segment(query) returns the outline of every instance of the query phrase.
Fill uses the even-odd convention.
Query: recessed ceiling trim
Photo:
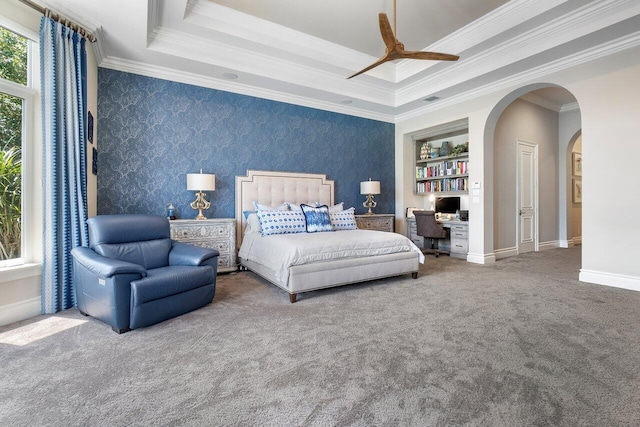
[[[285,54],[293,54],[329,64],[333,66],[345,69],[345,77],[350,74],[350,70],[354,69],[365,63],[370,63],[377,59],[372,56],[310,35],[215,3],[207,0],[190,0],[190,4],[194,4],[189,14],[185,17],[185,21],[212,30],[266,46],[273,47],[275,46]],[[377,73],[375,77],[392,82],[395,78],[395,70],[388,67],[385,71]]]
[[[230,69],[235,69],[243,73],[258,75],[272,79],[325,91],[329,90],[343,97],[356,98],[384,105],[393,106],[394,98],[394,90],[370,84],[365,81],[352,82],[346,80],[342,76],[290,61],[275,58],[256,52],[230,46],[226,44],[205,39],[174,30],[159,27],[154,30],[153,41],[146,49]],[[203,50],[207,51],[210,55],[202,56]]]
[[[445,68],[424,78],[404,86],[397,91],[396,105],[403,105],[444,89],[498,69],[516,61],[527,58],[563,43],[565,43],[617,22],[625,18],[620,13],[620,8],[624,6],[625,0],[616,0],[603,4],[590,4],[556,19],[544,26],[533,29],[465,60],[450,64]],[[636,8],[640,14],[640,4]]]
[[[423,49],[425,51],[449,52],[454,54],[458,54],[470,48],[547,11],[563,3],[568,0],[524,0],[519,2],[509,2],[485,15],[473,22]],[[399,82],[433,66],[438,62],[402,60],[396,66],[396,82]]]
[[[534,82],[538,79],[589,62],[630,49],[640,47],[640,31],[622,37],[590,48],[568,56],[513,75],[445,99],[435,104],[428,104],[404,113],[396,115],[396,123],[410,119],[483,96],[505,89],[519,87],[525,84]]]

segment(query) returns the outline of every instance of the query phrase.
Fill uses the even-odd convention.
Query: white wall
[[[635,213],[640,212],[640,200],[635,189],[640,181],[640,169],[634,163],[640,156],[640,144],[636,138],[640,133],[640,55],[637,50],[628,54],[628,60],[634,59],[637,65],[600,75],[595,75],[573,84],[571,90],[579,101],[582,113],[583,189],[582,220],[582,245],[583,263],[579,279],[595,283],[619,286],[640,290],[640,264],[637,259],[640,249],[640,227]]]
[[[40,313],[41,280],[39,263],[41,258],[42,248],[35,248],[33,259],[37,264],[27,268],[14,268],[10,270],[0,270],[0,326],[9,323],[36,315]],[[0,13],[4,18],[8,19],[37,34],[39,31],[41,15],[29,7],[16,0],[2,1]],[[97,120],[97,62],[91,44],[87,42],[87,93],[89,109]],[[88,144],[88,210],[90,216],[95,216],[97,203],[97,190],[96,177],[90,173],[91,169],[91,144]],[[40,118],[38,102],[36,122],[34,128],[32,146],[36,149],[41,150],[42,140],[39,122]],[[36,191],[29,195],[33,200],[42,200],[42,195],[39,172],[37,170],[35,180]],[[40,236],[36,236],[35,241],[41,242]],[[97,132],[94,132],[94,141],[97,141]],[[34,153],[37,157],[41,157],[39,153]],[[37,227],[40,235],[41,227]],[[34,60],[39,61],[38,56]],[[39,203],[37,208],[41,209]]]
[[[582,267],[579,280],[640,290],[640,265],[634,257],[640,252],[640,227],[633,214],[640,211],[640,198],[634,196],[633,189],[640,180],[640,168],[629,166],[629,160],[640,158],[640,146],[635,137],[640,134],[640,48],[635,48],[530,81],[524,81],[508,88],[397,123],[396,132],[396,212],[403,212],[403,208],[416,203],[412,194],[411,142],[405,135],[450,121],[469,118],[470,165],[470,181],[483,181],[480,203],[470,202],[470,246],[469,261],[483,263],[495,261],[493,250],[493,174],[494,166],[493,127],[503,109],[516,98],[536,88],[556,85],[566,88],[575,96],[580,107],[582,127],[583,162],[582,247]],[[620,202],[614,209],[602,202],[604,196]],[[623,214],[612,219],[612,210]]]

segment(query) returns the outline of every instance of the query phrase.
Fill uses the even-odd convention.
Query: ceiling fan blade
[[[346,79],[350,79],[361,74],[374,68],[381,64],[390,60],[387,56],[384,56],[384,57],[365,68],[361,70]]]
[[[387,51],[391,51],[395,49],[396,43],[396,38],[392,30],[386,14],[381,12],[379,15],[379,23],[381,35],[387,49]]]
[[[459,56],[455,55],[441,53],[435,52],[413,51],[405,51],[401,52],[397,55],[401,58],[410,59],[432,60],[447,61],[455,61],[459,59]]]

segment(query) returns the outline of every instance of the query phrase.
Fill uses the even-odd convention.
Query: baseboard
[[[555,240],[557,241],[540,242],[538,246],[538,251],[553,249],[558,247],[562,247],[560,245],[560,241]]]
[[[558,243],[558,247],[563,248],[572,248],[574,245],[573,240],[571,239],[567,240],[559,240]]]
[[[467,262],[475,263],[480,264],[490,264],[495,263],[496,259],[494,253],[484,254],[476,254],[468,253],[467,256]]]
[[[581,269],[579,275],[579,281],[601,285],[626,289],[637,291],[640,291],[640,277],[630,276],[604,272]]]
[[[35,297],[33,298],[2,306],[0,306],[0,326],[5,325],[39,315],[41,312],[41,297]]]
[[[505,248],[494,250],[495,258],[496,260],[517,255],[517,248],[515,247],[511,247],[509,248]]]

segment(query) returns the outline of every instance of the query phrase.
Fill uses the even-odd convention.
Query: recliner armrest
[[[213,249],[200,247],[187,244],[181,242],[173,241],[172,248],[169,254],[169,265],[177,265],[198,266],[210,259],[219,256],[219,251]]]
[[[127,262],[101,256],[88,247],[77,247],[71,250],[71,254],[78,263],[93,273],[104,278],[109,278],[117,274],[139,274],[143,277],[147,277],[147,270],[143,267],[139,265]]]

